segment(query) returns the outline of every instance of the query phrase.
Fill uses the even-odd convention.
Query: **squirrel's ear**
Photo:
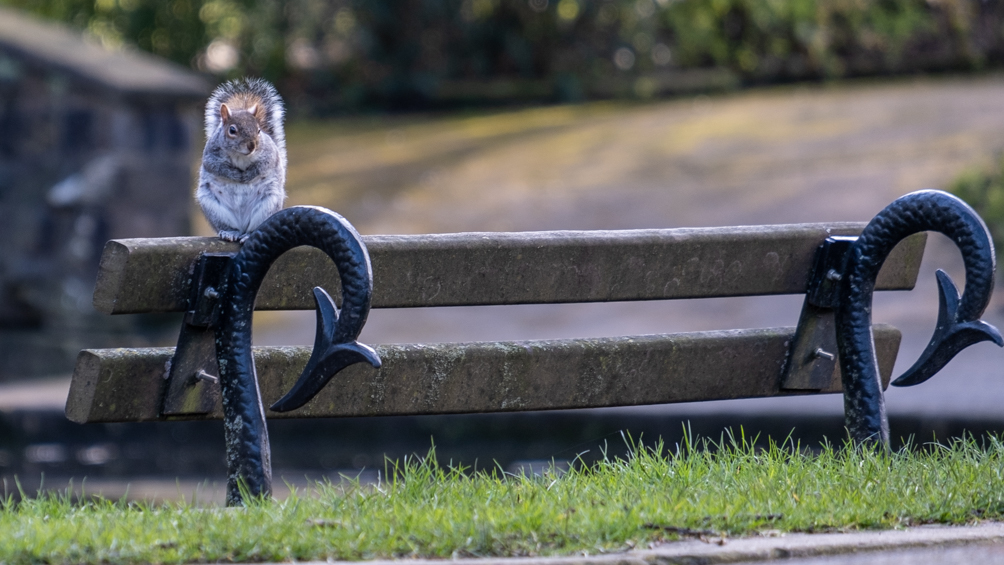
[[[255,105],[250,106],[247,111],[253,116],[257,117],[259,105],[257,104],[253,104]]]
[[[230,116],[230,111],[226,103],[221,104],[220,111],[220,116],[223,121],[227,121]]]

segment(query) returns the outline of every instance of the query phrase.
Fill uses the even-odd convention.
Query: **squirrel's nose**
[[[256,146],[254,141],[249,141],[247,144],[248,153],[250,153],[254,151]]]

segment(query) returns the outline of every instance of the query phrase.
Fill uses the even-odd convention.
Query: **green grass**
[[[828,447],[812,455],[790,444],[755,450],[750,441],[725,439],[713,450],[682,447],[660,454],[660,448],[636,448],[628,460],[610,459],[591,467],[533,477],[481,472],[472,474],[436,465],[434,454],[390,469],[392,478],[376,485],[322,484],[311,495],[295,494],[283,501],[257,501],[241,509],[201,508],[188,504],[148,505],[98,500],[75,503],[67,496],[48,495],[18,503],[8,500],[0,512],[0,561],[7,563],[254,561],[391,557],[512,556],[616,552],[682,536],[742,536],[770,530],[810,532],[874,528],[894,528],[921,523],[961,523],[1002,517],[1004,442],[991,437],[980,444],[972,440],[889,454]]]

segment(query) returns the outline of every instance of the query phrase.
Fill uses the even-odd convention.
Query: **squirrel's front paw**
[[[233,242],[238,241],[243,242],[241,233],[237,231],[222,230],[219,232],[219,236],[223,241]]]

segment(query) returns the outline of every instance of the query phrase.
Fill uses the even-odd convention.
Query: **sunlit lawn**
[[[487,472],[473,474],[436,465],[434,455],[402,464],[376,485],[322,484],[310,495],[293,495],[283,501],[258,501],[242,509],[202,508],[188,503],[157,505],[104,501],[74,503],[67,497],[49,496],[16,504],[9,501],[0,513],[0,561],[7,563],[97,563],[362,559],[383,557],[520,556],[618,552],[684,537],[746,536],[779,531],[826,531],[900,527],[931,522],[956,524],[1003,517],[1001,472],[1004,461],[1004,442],[991,438],[981,447],[974,441],[957,442],[948,447],[908,450],[891,454],[828,447],[814,455],[789,444],[758,451],[745,439],[723,439],[715,450],[684,446],[636,448],[629,460],[609,459],[591,467],[533,477]]]

